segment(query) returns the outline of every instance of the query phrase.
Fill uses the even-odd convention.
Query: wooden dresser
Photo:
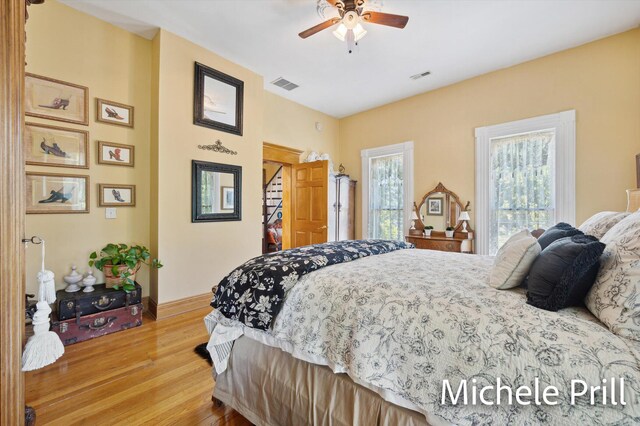
[[[463,241],[469,241],[469,243],[465,245],[465,253],[473,253],[473,240],[468,239],[468,234],[460,232],[456,232],[453,238],[447,238],[443,232],[433,231],[431,237],[412,235],[407,235],[405,238],[407,242],[414,244],[417,249],[427,249],[452,252],[462,252]]]

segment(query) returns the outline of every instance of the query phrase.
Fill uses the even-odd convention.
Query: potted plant
[[[447,238],[452,238],[454,235],[454,228],[450,226],[446,228],[445,234]]]
[[[88,263],[90,267],[94,266],[103,272],[105,276],[106,287],[118,290],[121,285],[126,293],[135,289],[134,283],[136,274],[142,264],[146,264],[151,267],[160,269],[163,265],[158,259],[150,259],[151,256],[149,250],[145,247],[140,245],[130,246],[126,244],[115,244],[109,243],[99,252],[94,252],[90,254]]]
[[[432,226],[429,225],[424,227],[424,233],[426,237],[430,237],[431,235],[432,230],[434,229],[433,226]]]

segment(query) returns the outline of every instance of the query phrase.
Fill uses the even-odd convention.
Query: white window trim
[[[414,177],[414,145],[413,141],[408,141],[402,143],[375,148],[365,149],[361,151],[362,168],[362,182],[361,186],[362,196],[362,238],[369,238],[368,230],[369,214],[369,189],[370,183],[369,166],[370,158],[403,153],[403,178],[404,200],[404,235],[407,235],[410,225],[411,214],[413,209]]]
[[[555,223],[562,221],[575,225],[576,151],[575,123],[576,117],[575,109],[563,112],[536,117],[490,126],[475,128],[476,146],[476,179],[475,183],[476,191],[476,250],[478,254],[489,254],[489,211],[490,193],[489,189],[490,181],[490,139],[545,129],[556,129],[556,165],[555,200],[556,212]]]

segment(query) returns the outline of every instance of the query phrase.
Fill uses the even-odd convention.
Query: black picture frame
[[[192,223],[227,221],[240,221],[242,218],[241,204],[242,194],[242,167],[240,166],[192,160]],[[235,191],[234,196],[234,206],[232,212],[207,213],[203,213],[202,186],[202,177],[204,172],[209,172],[228,173],[233,175],[233,179]],[[221,194],[220,189],[216,193]]]
[[[194,124],[205,127],[237,135],[242,136],[243,132],[243,112],[244,82],[240,80],[198,62],[195,62],[194,97]],[[205,79],[209,78],[231,86],[235,89],[235,121],[233,125],[217,121],[206,117],[205,112],[204,100],[205,96]]]

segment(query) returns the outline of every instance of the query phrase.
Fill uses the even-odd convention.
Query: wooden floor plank
[[[228,407],[214,407],[210,399],[214,384],[209,364],[197,356],[193,350],[196,345],[207,340],[207,334],[202,320],[211,308],[204,308],[157,322],[145,315],[142,326],[66,347],[65,355],[53,365],[26,374],[26,402],[36,409],[37,425],[74,425],[78,424],[105,425],[208,425],[243,426],[252,424]]]

